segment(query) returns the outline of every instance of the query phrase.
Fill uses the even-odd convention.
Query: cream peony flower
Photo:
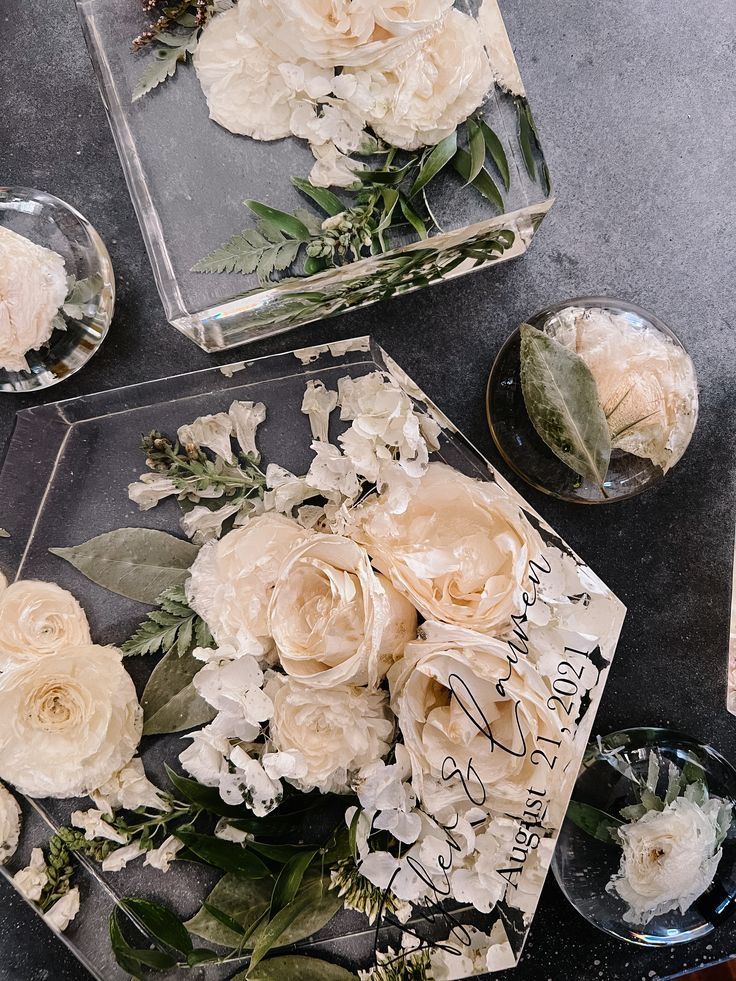
[[[4,786],[0,785],[0,865],[4,864],[10,859],[17,849],[20,833],[21,814],[19,806],[15,798]]]
[[[191,577],[185,586],[189,604],[207,623],[218,645],[232,644],[239,650],[251,650],[255,653],[266,654],[272,647],[267,619],[269,600],[282,562],[290,550],[304,541],[310,533],[292,519],[280,514],[268,513],[245,520],[242,526],[228,533],[222,540],[210,542],[203,546],[191,569]]]
[[[298,751],[307,765],[306,775],[301,778],[293,778],[289,781],[302,792],[317,788],[323,792],[347,792],[349,774],[386,755],[390,749],[394,726],[385,694],[379,690],[374,691],[349,685],[339,685],[329,689],[316,689],[308,687],[295,680],[273,673],[265,689],[274,702],[274,714],[270,724],[270,737],[273,748],[279,752]]]
[[[569,754],[564,744],[560,745],[559,723],[547,704],[551,690],[524,658],[510,664],[508,645],[500,640],[460,628],[427,621],[422,628],[423,637],[407,645],[404,658],[393,665],[388,674],[392,705],[411,761],[413,787],[429,812],[440,817],[443,811],[474,805],[500,811],[517,806],[526,796],[544,760],[533,752],[541,745],[557,758],[554,775],[562,774]],[[539,736],[554,741],[539,745]]]
[[[367,112],[367,120],[377,135],[389,144],[408,150],[434,145],[449,135],[481,105],[493,83],[492,70],[478,25],[473,17],[453,8],[448,14],[441,29],[409,56],[390,68],[358,75],[356,84],[365,94],[358,99]],[[346,97],[350,84],[349,71],[338,86],[337,92]]]
[[[248,2],[213,17],[202,32],[193,58],[194,66],[207,101],[211,118],[229,131],[261,140],[273,140],[288,136],[290,132],[290,100],[292,93],[279,70],[279,62],[283,60],[245,33],[238,36],[239,18],[248,8]]]
[[[82,797],[103,784],[133,757],[142,733],[142,714],[132,680],[123,666],[121,653],[113,648],[90,645],[61,648],[55,655],[16,666],[0,674],[0,716],[6,721],[0,733],[0,776],[30,797]]]
[[[40,348],[52,336],[53,320],[66,299],[67,287],[64,259],[58,253],[40,246],[6,227],[0,225],[0,367],[10,371],[29,370],[25,355],[28,351]]]
[[[569,308],[558,315],[549,325],[551,335],[580,356],[589,367],[596,382],[600,401],[607,418],[613,447],[650,460],[665,472],[678,462],[690,442],[698,417],[698,391],[694,366],[688,354],[668,338],[650,327],[633,327],[625,315],[611,314],[601,309]]]
[[[417,616],[414,607],[383,577],[375,573],[365,550],[354,542],[338,535],[315,534],[291,551],[285,560],[273,589],[269,610],[269,625],[283,670],[308,686],[324,688],[347,683],[376,686],[384,676],[393,660],[401,654],[407,641],[416,635]]]
[[[290,62],[303,58],[324,68],[333,68],[337,66],[393,65],[399,63],[420,46],[440,28],[453,0],[249,0],[238,4],[241,29],[267,46],[283,61]]]
[[[718,816],[724,802],[712,797],[702,807],[686,797],[677,797],[661,811],[651,810],[638,820],[620,827],[617,832],[623,851],[619,872],[613,876],[607,887],[607,891],[616,893],[629,907],[623,918],[629,923],[644,925],[654,917],[678,909],[683,914],[712,882],[722,855],[719,840]]]
[[[404,513],[390,513],[380,496],[355,509],[350,535],[368,549],[374,564],[426,617],[484,632],[498,632],[508,626],[512,614],[522,609],[522,596],[529,561],[542,552],[543,545],[516,505],[496,483],[476,481],[444,464],[433,462],[418,481]]]
[[[0,597],[0,671],[19,663],[29,662],[55,653],[62,647],[90,644],[91,640],[88,622],[84,611],[72,594],[53,583],[25,579],[10,585]]]

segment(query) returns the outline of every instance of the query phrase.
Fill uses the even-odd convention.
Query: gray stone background
[[[549,161],[558,201],[527,256],[515,263],[250,346],[249,357],[370,331],[503,472],[485,425],[484,392],[488,369],[505,336],[525,317],[547,303],[582,294],[615,294],[650,308],[672,326],[692,353],[701,382],[702,415],[692,444],[682,463],[662,485],[642,497],[604,509],[562,505],[515,484],[625,601],[630,611],[598,717],[598,732],[636,724],[671,725],[712,743],[728,757],[736,759],[736,722],[724,708],[731,561],[734,533],[734,367],[736,348],[736,94],[736,5],[733,0],[591,0],[501,0]],[[233,360],[233,354],[210,358],[166,324],[71,0],[4,0],[0,6],[0,184],[31,186],[51,191],[82,209],[106,240],[116,272],[119,300],[109,338],[93,362],[61,388],[36,397],[0,396],[0,446],[10,435],[14,412],[24,406]],[[520,981],[648,981],[736,953],[736,919],[731,919],[705,941],[678,949],[651,951],[622,944],[588,926],[549,881],[516,978]],[[0,882],[0,979],[27,981],[82,979],[87,975],[6,885]]]

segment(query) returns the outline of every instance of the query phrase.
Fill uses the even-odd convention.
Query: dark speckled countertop
[[[629,613],[598,718],[598,732],[638,724],[669,725],[711,742],[729,758],[736,759],[736,720],[725,711],[725,679],[734,519],[734,468],[736,325],[736,6],[733,0],[624,0],[615,4],[588,0],[501,0],[542,137],[559,200],[526,257],[508,265],[250,346],[249,355],[262,355],[312,343],[371,332],[483,451],[498,464],[485,423],[484,392],[488,368],[504,337],[527,315],[550,302],[582,294],[616,294],[650,308],[672,326],[690,350],[699,373],[702,399],[701,421],[685,459],[662,485],[642,497],[604,509],[572,507],[519,488],[629,606]],[[25,406],[218,363],[166,324],[71,0],[4,0],[0,6],[0,184],[42,187],[73,203],[89,217],[108,244],[117,276],[118,306],[109,337],[96,359],[63,387],[34,398],[0,394],[0,447],[9,435],[15,410]],[[651,951],[624,945],[588,927],[549,881],[515,980],[532,981],[648,981],[736,953],[736,917],[706,940],[677,950]],[[66,981],[87,975],[5,884],[0,883],[0,981]]]

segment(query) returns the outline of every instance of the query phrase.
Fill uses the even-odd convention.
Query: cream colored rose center
[[[47,732],[57,732],[78,725],[85,715],[85,701],[81,691],[73,685],[50,682],[32,691],[28,699],[28,718],[32,726]]]

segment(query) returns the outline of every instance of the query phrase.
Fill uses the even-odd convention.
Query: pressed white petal
[[[16,851],[20,837],[21,815],[19,806],[14,797],[4,786],[0,785],[0,865],[5,864]]]

